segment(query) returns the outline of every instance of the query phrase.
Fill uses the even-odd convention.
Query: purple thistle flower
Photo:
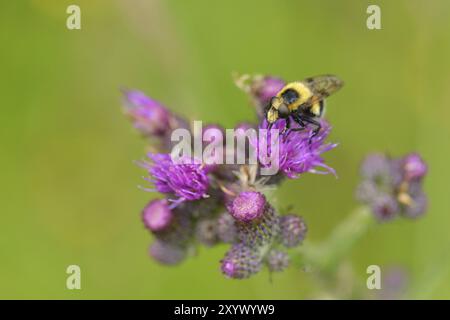
[[[287,215],[280,217],[280,236],[281,242],[285,247],[289,248],[294,247],[300,245],[303,241],[306,235],[307,231],[307,226],[305,222],[302,217],[296,215]]]
[[[278,143],[279,149],[279,161],[278,166],[280,171],[284,173],[289,179],[297,178],[301,174],[307,172],[319,174],[324,174],[331,173],[335,175],[335,170],[325,164],[321,154],[335,148],[338,144],[324,143],[330,132],[331,128],[327,122],[322,119],[321,122],[322,127],[319,133],[311,139],[314,130],[308,125],[304,130],[298,131],[287,130],[286,132],[280,134],[279,139],[273,143]],[[262,166],[265,167],[270,163],[270,157],[272,150],[276,150],[270,138],[270,133],[266,134],[260,134],[257,146],[258,154],[258,158]],[[272,129],[278,129],[281,133],[285,126],[285,120],[280,118],[272,127]],[[261,125],[261,129],[268,129],[268,124],[265,119]],[[261,150],[260,146],[267,146],[267,150]],[[324,171],[316,170],[317,166],[326,170]],[[292,128],[298,128],[297,124],[293,123]],[[251,143],[256,146],[255,142]]]
[[[372,206],[372,211],[376,218],[380,221],[387,221],[393,219],[399,212],[399,207],[398,203],[395,198],[387,194],[383,194],[378,197],[373,201]]]
[[[149,230],[153,232],[157,232],[165,229],[172,223],[173,215],[168,205],[167,200],[163,199],[155,199],[150,202],[144,209],[142,213],[142,217],[144,224]]]
[[[426,212],[427,208],[428,202],[426,194],[422,191],[416,193],[411,195],[411,203],[410,203],[406,205],[402,206],[402,212],[403,216],[410,218],[417,218],[421,216]]]
[[[186,249],[182,247],[177,246],[171,243],[165,242],[160,240],[156,240],[149,248],[149,252],[150,256],[162,264],[169,265],[175,265],[179,263],[185,259],[186,255]]]
[[[224,159],[223,148],[225,144],[224,142],[225,130],[224,128],[218,125],[214,124],[209,124],[203,127],[202,134],[202,138],[204,151],[203,158],[204,163],[208,165],[210,171],[214,171],[219,168],[219,164],[224,164]],[[221,152],[217,150],[223,150]]]
[[[260,119],[264,119],[265,108],[269,102],[271,98],[277,94],[284,86],[286,83],[282,79],[270,76],[254,75],[256,76],[243,75],[236,78],[235,82],[238,87],[249,95]]]
[[[364,160],[361,166],[361,175],[365,181],[369,181],[376,185],[379,192],[387,193],[391,193],[396,183],[401,180],[402,175],[398,163],[395,159],[391,159],[387,156],[383,154],[379,153],[375,153],[367,156]]]
[[[422,189],[423,179],[426,175],[427,171],[427,165],[417,153],[412,153],[402,158],[399,162],[403,175],[403,180],[399,185],[397,199],[400,204],[403,216],[411,218],[416,218],[424,214],[428,205],[428,200],[426,195]]]
[[[359,185],[356,193],[359,200],[371,207],[373,213],[378,220],[383,221],[392,220],[399,212],[404,216],[413,218],[421,215],[426,211],[427,205],[427,198],[422,189],[422,181],[427,172],[427,166],[420,156],[415,152],[403,157],[393,159],[383,154],[372,154],[366,157],[361,167],[361,172],[362,180]]]
[[[418,153],[411,153],[403,158],[402,161],[402,166],[404,173],[404,177],[406,181],[416,180],[419,179],[423,178],[426,174],[428,169],[426,164]]]
[[[285,252],[278,250],[274,250],[273,248],[268,254],[266,260],[269,271],[274,272],[280,272],[284,270],[289,266],[290,260],[289,255]]]
[[[265,76],[264,78],[258,79],[252,83],[252,92],[255,97],[260,104],[265,106],[269,103],[270,99],[276,95],[284,86],[286,83],[282,79],[270,76]]]
[[[381,153],[374,153],[367,156],[363,161],[361,165],[361,174],[364,178],[372,180],[376,180],[381,177],[383,178],[391,176],[391,160],[385,155]]]
[[[151,139],[155,143],[155,147],[162,151],[170,151],[175,143],[171,140],[172,131],[177,128],[184,128],[188,130],[190,129],[189,124],[185,119],[169,111],[167,108],[157,101],[150,98],[140,91],[133,90],[131,91],[124,91],[124,112],[130,119],[136,129],[144,136]]]
[[[164,136],[171,128],[171,114],[162,104],[148,97],[142,92],[132,90],[134,91],[124,91],[124,97],[125,113],[129,116],[135,127],[138,130],[145,135]]]
[[[266,203],[265,197],[261,193],[252,191],[244,191],[239,194],[233,201],[230,207],[230,213],[236,220],[244,222],[248,222],[259,219],[263,214],[265,209]]]
[[[191,201],[201,199],[207,197],[207,192],[209,184],[209,180],[207,175],[207,171],[205,167],[199,164],[195,164],[185,163],[175,164],[169,154],[148,154],[149,158],[152,160],[152,164],[146,163],[140,163],[140,165],[147,169],[152,178],[148,179],[145,179],[153,183],[157,191],[167,194],[173,194],[179,198],[175,203],[178,204],[186,200]]]
[[[261,269],[261,259],[258,254],[255,250],[243,244],[239,243],[232,246],[225,256],[221,261],[221,270],[227,277],[237,279],[242,279],[247,278],[256,273]]]

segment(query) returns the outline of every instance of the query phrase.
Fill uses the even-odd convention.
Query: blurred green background
[[[450,1],[278,1],[138,0],[124,1],[36,0],[32,1],[1,1],[0,9],[1,60],[1,166],[0,298],[126,298],[297,299],[311,296],[314,279],[302,270],[292,268],[269,281],[268,273],[264,272],[247,281],[229,281],[220,274],[218,262],[227,248],[201,249],[198,255],[177,267],[162,267],[148,258],[147,249],[152,238],[141,225],[140,210],[153,195],[137,189],[142,171],[131,162],[143,156],[145,144],[121,113],[120,86],[141,89],[183,115],[232,127],[238,121],[254,119],[246,96],[235,87],[231,79],[231,72],[275,74],[291,81],[322,73],[334,73],[345,79],[346,87],[329,101],[328,117],[334,128],[330,139],[341,145],[327,155],[327,162],[337,170],[340,177],[307,175],[296,181],[288,181],[277,192],[280,204],[292,205],[308,221],[310,241],[321,241],[355,207],[354,188],[358,181],[358,165],[364,155],[372,151],[386,151],[396,156],[418,150],[429,163],[430,171],[425,187],[431,201],[428,214],[417,222],[403,219],[375,227],[355,248],[350,256],[356,273],[364,279],[367,265],[403,265],[413,279],[430,284],[423,298],[450,298],[450,269],[441,262],[450,254],[449,148],[450,126]],[[82,290],[66,290],[66,267],[71,264],[80,265],[82,274]],[[82,30],[66,29],[66,9],[71,3],[81,6]],[[378,4],[382,11],[382,30],[368,30],[366,9],[369,4]]]

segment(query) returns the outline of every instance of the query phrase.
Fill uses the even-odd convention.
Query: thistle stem
[[[298,250],[302,257],[304,263],[321,272],[328,273],[336,268],[342,260],[348,256],[351,250],[357,243],[368,231],[375,221],[368,207],[363,206],[358,208],[351,213],[349,217],[336,227],[328,239],[319,244],[307,243]]]

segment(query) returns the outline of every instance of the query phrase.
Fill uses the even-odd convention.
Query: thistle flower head
[[[150,255],[160,263],[174,265],[184,260],[192,248],[199,244],[211,246],[220,242],[232,244],[221,262],[221,270],[228,278],[243,279],[255,274],[265,265],[273,272],[284,270],[289,264],[289,255],[278,248],[298,246],[306,235],[306,225],[300,217],[291,215],[280,218],[277,212],[263,194],[286,177],[295,178],[305,172],[320,173],[336,173],[325,164],[321,154],[337,146],[324,142],[332,128],[325,121],[321,121],[322,128],[316,136],[309,125],[301,131],[282,131],[276,145],[271,145],[270,133],[265,136],[246,129],[257,129],[257,125],[242,123],[236,126],[237,132],[234,139],[241,142],[245,139],[251,139],[250,144],[244,144],[244,151],[241,144],[236,143],[232,146],[224,143],[223,138],[224,129],[218,125],[208,125],[194,139],[201,139],[199,146],[203,147],[202,164],[187,157],[174,162],[168,152],[175,144],[170,140],[172,130],[181,126],[187,129],[187,122],[172,113],[161,104],[138,91],[127,91],[125,95],[125,111],[140,132],[158,143],[155,153],[148,154],[150,161],[138,163],[149,172],[145,179],[153,184],[153,190],[165,195],[165,200],[153,200],[143,210],[142,217],[145,225],[152,233],[155,240],[149,250]],[[260,121],[259,129],[267,129],[267,122],[264,118],[265,107],[286,83],[281,79],[268,76],[242,76],[237,81],[238,86],[250,95]],[[272,167],[270,150],[280,147],[277,167],[281,170],[272,177],[263,177],[259,169],[267,165]],[[231,156],[231,151],[236,159],[253,160],[256,152],[258,162],[245,164],[222,165],[224,156]],[[286,120],[281,119],[274,124],[273,129],[285,129]],[[197,149],[197,144],[188,143],[187,147]],[[264,145],[268,146],[267,152],[260,152]],[[404,196],[405,205],[412,203]],[[298,128],[298,124],[292,122],[292,128]],[[412,192],[407,188],[413,199]]]
[[[335,170],[325,164],[324,159],[320,156],[324,153],[334,148],[338,145],[324,142],[332,129],[325,120],[321,120],[322,127],[318,134],[313,137],[313,128],[307,126],[304,130],[298,131],[287,130],[283,133],[282,131],[285,127],[285,120],[280,118],[272,127],[272,129],[278,129],[281,133],[277,140],[271,138],[270,133],[260,135],[257,146],[258,150],[258,158],[263,168],[271,164],[271,158],[272,152],[276,152],[276,144],[278,144],[279,156],[279,170],[287,177],[292,179],[299,177],[299,175],[306,172],[322,174],[330,173],[335,174]],[[268,123],[265,119],[261,125],[261,129],[268,129]],[[298,124],[293,124],[292,128],[298,128]],[[320,168],[325,170],[316,170]],[[263,148],[267,145],[267,149]]]
[[[274,249],[272,249],[268,254],[266,260],[267,265],[269,270],[272,272],[280,272],[284,270],[289,266],[290,260],[289,256],[286,252]]]
[[[189,242],[193,235],[195,226],[191,214],[183,209],[180,210],[180,206],[172,210],[172,219],[170,224],[165,228],[161,230],[153,231],[152,232],[156,239],[160,240],[166,243],[170,243],[179,247],[184,247],[188,246]]]
[[[177,211],[182,211],[188,214],[194,218],[205,218],[210,217],[217,213],[220,208],[221,210],[222,200],[222,196],[216,189],[212,189],[208,191],[208,196],[198,200],[188,201],[183,202],[180,206],[177,207]]]
[[[205,151],[203,155],[203,159],[204,163],[208,165],[207,169],[211,171],[215,171],[220,166],[217,164],[223,164],[224,155],[222,150],[225,145],[223,137],[225,136],[225,129],[219,125],[213,124],[209,124],[202,129],[202,135],[203,147]]]
[[[297,246],[301,244],[305,237],[307,232],[307,226],[305,222],[302,217],[290,214],[292,215],[287,215],[280,217],[280,236],[281,242],[285,247],[289,248]]]
[[[277,238],[280,231],[279,228],[279,217],[274,208],[271,205],[267,204],[265,205],[263,213],[259,219],[245,222],[243,221],[236,221],[237,236],[240,242],[248,246],[255,247],[259,247],[264,246],[273,242]]]
[[[133,91],[124,91],[124,111],[130,118],[135,128],[145,135],[153,135],[160,136],[165,135],[170,128],[171,116],[170,112],[160,103],[148,97],[142,92],[133,90]]]
[[[232,243],[236,242],[237,238],[237,230],[235,222],[236,222],[234,218],[227,212],[223,212],[219,217],[217,223],[217,230],[218,236],[221,241],[225,243]]]
[[[235,82],[238,87],[249,95],[257,112],[258,117],[261,119],[264,117],[264,111],[271,98],[275,96],[284,86],[286,82],[278,77],[258,75],[253,76],[246,74],[239,76],[235,77]]]
[[[380,202],[386,199],[386,195],[393,195],[397,183],[402,179],[400,170],[399,169],[399,162],[391,159],[386,155],[379,153],[374,153],[367,156],[362,163],[360,171],[362,178],[361,183],[357,186],[356,195],[357,199],[365,203],[372,204],[372,207],[380,207]],[[378,218],[383,215],[375,214]],[[374,206],[375,202],[378,202],[378,205]]]
[[[142,213],[142,217],[144,224],[150,231],[155,232],[160,231],[165,229],[169,226],[173,219],[173,215],[166,200],[164,199],[155,199],[150,202],[144,209]]]
[[[207,246],[213,246],[219,241],[217,229],[217,220],[215,219],[210,218],[208,219],[202,219],[197,222],[196,228],[195,232],[196,238],[199,242]]]
[[[378,220],[383,221],[387,221],[392,219],[396,216],[399,211],[399,205],[395,198],[388,194],[382,194],[375,198],[371,205],[373,214],[377,217]]]
[[[396,163],[386,155],[379,153],[375,153],[367,156],[364,160],[361,166],[361,175],[365,180],[373,182],[379,190],[385,190],[386,192],[390,192],[392,188],[393,184],[396,179],[398,175],[398,171]]]
[[[427,207],[427,198],[425,194],[422,190],[422,183],[427,171],[427,165],[417,153],[412,153],[403,157],[397,158],[391,158],[383,154],[374,154],[368,155],[362,164],[361,169],[361,173],[362,179],[356,191],[357,198],[362,202],[369,205],[372,209],[373,213],[378,220],[383,221],[390,220],[399,214],[407,217],[414,218],[423,214]]]
[[[232,245],[232,246],[221,261],[221,269],[224,275],[230,278],[238,279],[242,279],[247,278],[256,273],[260,271],[261,265],[261,260],[257,252],[253,249],[240,243]]]
[[[156,240],[149,248],[149,253],[151,257],[162,264],[169,265],[175,265],[179,263],[185,259],[186,255],[186,248],[180,247],[171,243],[165,242],[160,240]]]
[[[276,77],[269,76],[260,77],[255,79],[251,85],[251,92],[261,105],[267,105],[272,97],[276,96],[279,91],[283,88],[286,83],[281,79]]]
[[[249,222],[261,218],[264,212],[266,204],[266,199],[261,193],[253,191],[244,191],[239,194],[233,201],[230,207],[230,213],[236,220],[244,222]]]
[[[417,218],[424,214],[427,209],[428,205],[428,199],[426,195],[423,191],[418,191],[420,192],[412,193],[411,196],[411,202],[405,205],[403,205],[403,214],[405,217],[412,218]]]
[[[411,153],[404,157],[401,162],[405,180],[409,181],[416,180],[423,178],[426,174],[428,169],[426,164],[419,154],[415,153]]]
[[[147,169],[151,177],[151,178],[147,180],[153,183],[157,191],[167,194],[173,194],[178,197],[178,202],[197,200],[206,197],[209,184],[209,180],[207,175],[207,171],[205,167],[199,164],[192,163],[185,163],[175,164],[169,154],[149,154],[149,158],[152,160],[152,164],[144,163],[140,163],[143,167]]]

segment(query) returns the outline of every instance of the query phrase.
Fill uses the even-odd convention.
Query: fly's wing
[[[313,95],[312,96],[307,103],[308,105],[312,105],[324,99],[339,90],[343,86],[344,82],[336,76],[332,75],[322,75],[320,76],[312,77],[308,78],[303,81],[308,87],[312,91]]]

